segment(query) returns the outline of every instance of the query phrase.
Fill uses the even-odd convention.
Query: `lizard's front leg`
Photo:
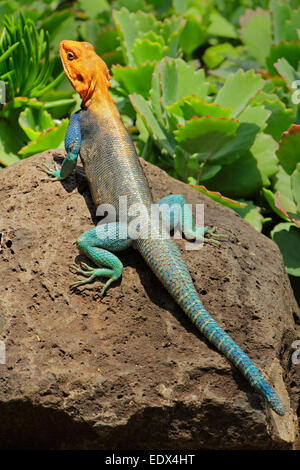
[[[54,169],[50,168],[47,164],[42,163],[37,167],[51,176],[46,179],[53,181],[62,180],[69,176],[75,167],[77,162],[78,155],[80,150],[81,139],[80,122],[80,110],[71,116],[68,127],[65,137],[64,141],[65,147],[67,154],[62,164],[61,168],[60,170],[55,162]]]
[[[84,263],[80,264],[84,270],[75,265],[71,267],[77,272],[83,274],[86,278],[73,283],[70,287],[73,287],[90,282],[97,276],[109,277],[101,292],[102,296],[110,284],[121,276],[122,272],[123,266],[118,257],[114,255],[111,251],[120,251],[125,249],[131,245],[132,241],[127,235],[127,229],[118,222],[111,222],[92,228],[80,235],[77,241],[77,245],[81,253],[86,254],[99,268],[94,268]]]
[[[169,195],[162,198],[156,203],[160,208],[163,220],[165,220],[166,224],[170,226],[170,230],[172,230],[178,225],[180,224],[183,234],[189,238],[195,239],[201,239],[205,242],[211,242],[209,243],[219,244],[220,242],[213,238],[204,237],[207,234],[219,238],[227,238],[228,234],[220,234],[216,233],[216,227],[211,228],[207,227],[195,227],[193,221],[192,213],[190,209],[182,195],[179,194],[175,195]]]

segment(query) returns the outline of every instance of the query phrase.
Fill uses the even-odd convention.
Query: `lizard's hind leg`
[[[156,203],[160,208],[163,220],[165,220],[167,226],[170,226],[170,230],[173,230],[176,226],[180,225],[182,229],[183,234],[189,238],[195,239],[202,239],[207,242],[219,244],[219,241],[212,238],[206,238],[205,234],[212,235],[217,238],[227,238],[229,235],[215,233],[216,227],[211,228],[207,227],[194,227],[193,218],[191,210],[182,195],[178,194],[176,195],[169,195],[162,198]]]
[[[75,271],[85,276],[86,278],[73,283],[70,287],[75,287],[79,285],[91,282],[97,276],[109,277],[101,292],[102,296],[110,284],[121,276],[122,272],[123,266],[118,257],[110,251],[120,251],[125,249],[131,245],[132,241],[128,238],[126,228],[118,223],[112,222],[94,227],[80,235],[77,241],[77,245],[80,251],[91,259],[99,268],[91,267],[85,263],[81,263],[81,268],[75,265],[71,266]]]

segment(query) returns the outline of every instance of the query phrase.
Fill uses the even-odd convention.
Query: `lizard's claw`
[[[184,231],[184,235],[192,238],[193,239],[201,240],[204,242],[213,244],[218,245],[220,245],[220,241],[215,239],[216,238],[228,238],[228,234],[221,234],[215,233],[216,231],[216,227],[211,228],[211,229],[207,227],[196,227],[191,230],[189,229],[185,229]],[[209,237],[204,236],[208,233]],[[210,237],[213,235],[214,238]]]
[[[112,282],[120,277],[120,273],[115,273],[114,270],[106,268],[95,268],[90,266],[85,263],[81,263],[81,267],[86,269],[82,269],[75,265],[71,265],[70,268],[74,269],[77,272],[81,274],[86,277],[86,279],[82,279],[71,284],[70,287],[75,289],[79,285],[85,284],[90,282],[96,277],[101,276],[110,277],[104,286],[101,291],[100,296],[103,296],[105,292],[108,287]]]
[[[204,228],[204,232],[210,234],[210,235],[214,235],[216,237],[221,237],[219,238],[225,237],[223,238],[227,238],[230,236],[227,234],[220,234],[216,233],[217,227],[215,226],[210,229],[207,227]]]
[[[56,181],[61,179],[60,169],[59,168],[56,162],[54,162],[54,169],[50,168],[46,163],[42,163],[36,167],[38,168],[44,172],[50,175],[52,177],[45,178],[49,181]]]
[[[79,285],[91,282],[94,278],[95,278],[96,274],[91,272],[96,268],[93,268],[89,266],[84,263],[81,263],[81,266],[87,269],[85,270],[84,270],[75,265],[74,264],[69,267],[73,269],[73,270],[85,276],[87,278],[75,282],[71,284],[70,285],[71,288],[77,287]]]
[[[86,276],[89,276],[91,271],[92,271],[96,268],[94,268],[90,266],[85,263],[82,262],[80,265],[81,265],[82,269],[78,267],[78,266],[74,264],[69,267],[75,270],[75,271],[80,273]],[[86,270],[85,272],[82,268],[83,268],[87,269]]]
[[[210,237],[204,239],[205,242],[215,244],[220,244],[220,241],[216,240],[215,238],[221,238],[225,238],[225,239],[229,237],[228,234],[220,234],[216,233],[216,227],[213,227],[210,229],[207,227],[204,228],[204,233],[209,235],[213,235],[214,238],[210,238]]]

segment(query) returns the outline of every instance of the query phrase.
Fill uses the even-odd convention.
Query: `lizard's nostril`
[[[77,77],[78,81],[82,82],[83,80],[83,78],[81,74],[80,75],[79,73]]]

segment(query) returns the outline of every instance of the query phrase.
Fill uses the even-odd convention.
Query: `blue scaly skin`
[[[96,54],[91,44],[84,42],[62,41],[60,45],[60,54],[67,77],[82,99],[82,109],[72,116],[65,139],[65,144],[67,155],[60,170],[56,165],[54,170],[45,165],[40,165],[41,169],[50,175],[49,179],[58,180],[66,178],[75,167],[79,151],[94,202],[97,207],[102,203],[109,203],[115,208],[118,222],[109,222],[90,229],[78,237],[77,243],[79,250],[89,258],[97,267],[92,267],[84,263],[80,267],[73,265],[74,270],[85,277],[71,285],[74,287],[92,281],[95,277],[102,276],[108,279],[102,290],[102,295],[111,283],[121,277],[123,265],[115,253],[132,246],[138,250],[155,274],[182,309],[205,337],[237,367],[250,383],[266,400],[274,411],[280,415],[284,415],[284,407],[276,393],[267,383],[251,360],[215,321],[205,309],[194,287],[191,277],[178,248],[172,239],[165,237],[164,227],[158,230],[155,237],[150,232],[149,218],[152,199],[146,179],[141,167],[133,144],[123,124],[118,111],[109,93],[109,74],[105,63]],[[120,222],[119,198],[126,196],[128,206],[137,203],[142,203],[147,210],[143,222],[147,237],[134,239],[124,235],[124,222]],[[181,222],[183,232],[186,236],[211,234],[215,231],[205,228],[202,232],[193,226],[191,213],[185,212],[181,219],[177,208],[171,211],[170,224],[171,229]],[[186,203],[181,195],[163,197],[157,204],[166,207],[172,207],[175,202],[181,207]],[[162,213],[163,221],[166,216]],[[127,222],[132,220],[129,216]]]

